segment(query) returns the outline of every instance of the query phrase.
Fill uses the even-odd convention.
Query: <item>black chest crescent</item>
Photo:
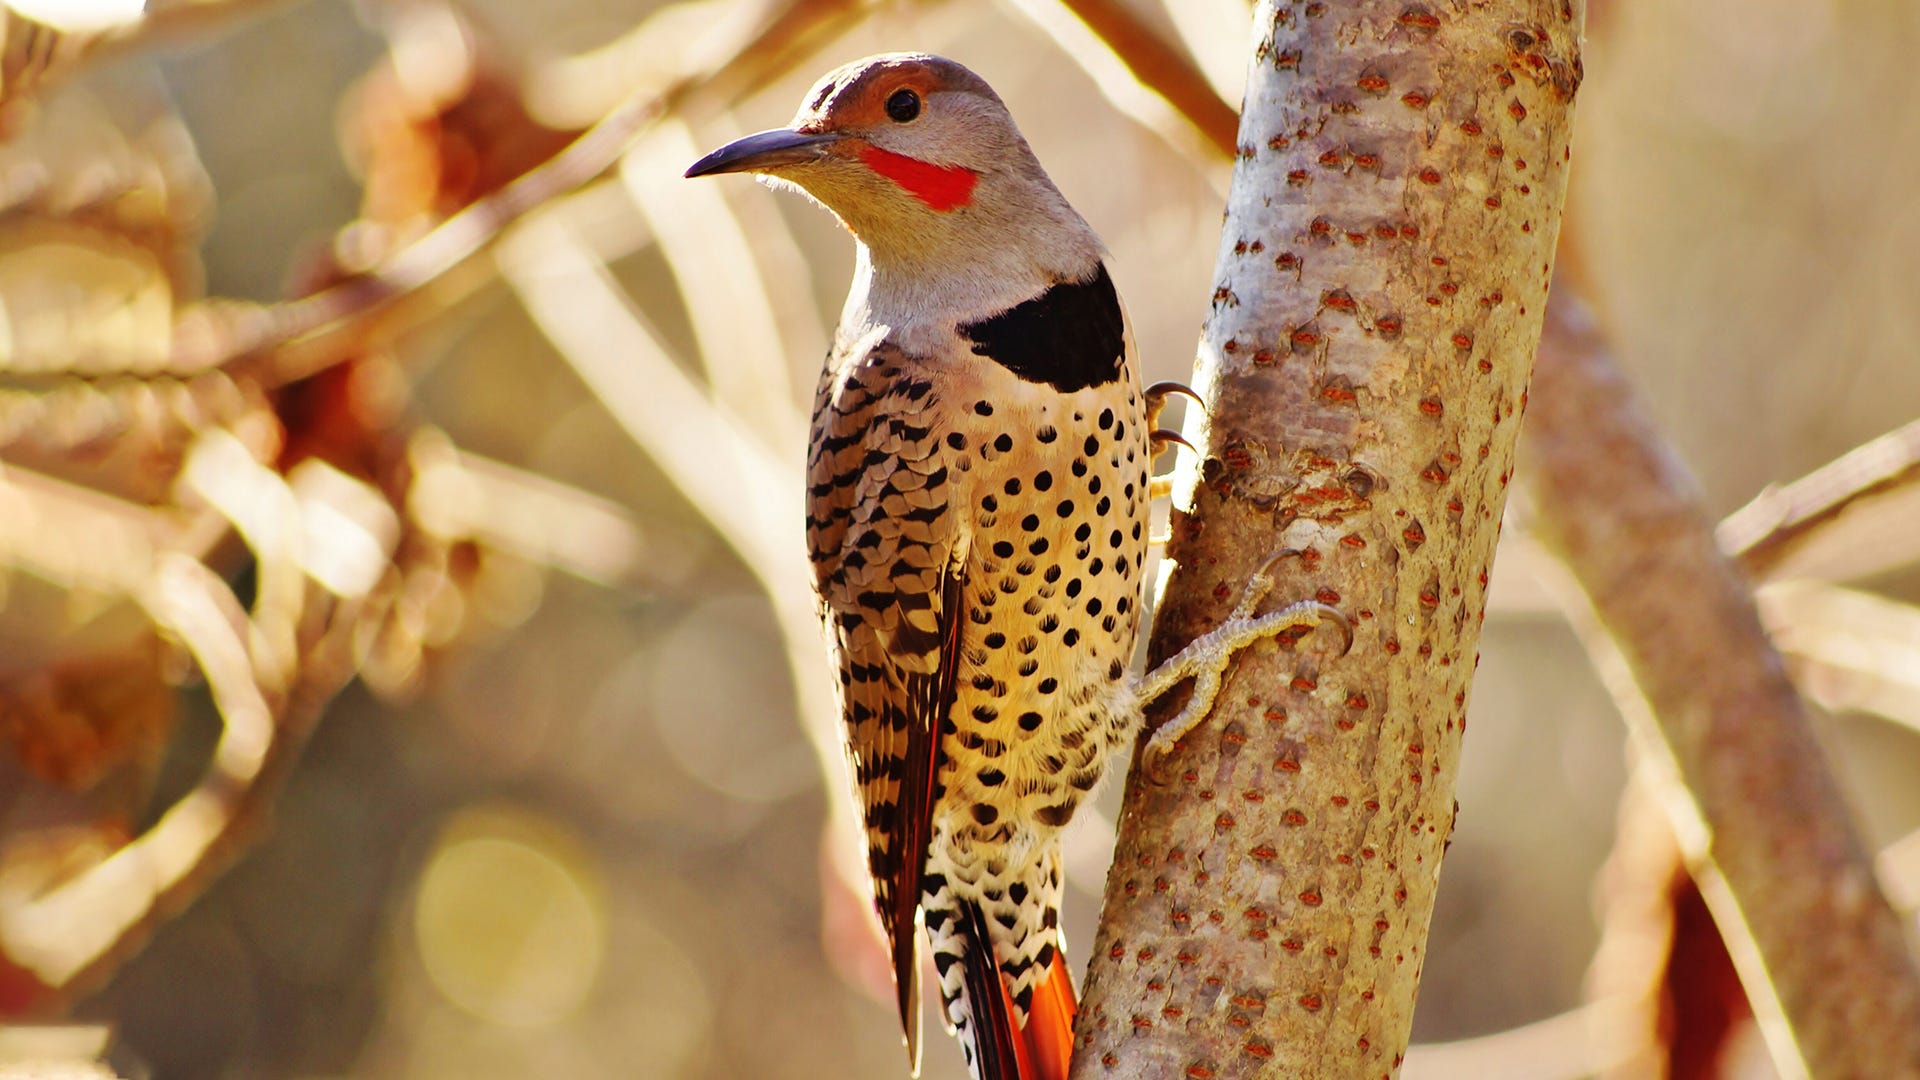
[[[1066,394],[1119,379],[1124,361],[1124,322],[1117,295],[1104,264],[1098,264],[1093,277],[1081,282],[1060,282],[1034,297],[992,317],[958,327],[959,334],[969,342],[974,353],[997,362],[1025,381],[1046,384]]]

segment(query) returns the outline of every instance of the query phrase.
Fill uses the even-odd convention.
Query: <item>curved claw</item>
[[[1185,396],[1204,407],[1204,403],[1196,392],[1184,384],[1176,381],[1168,380],[1157,382],[1148,387],[1145,392],[1148,402],[1161,402],[1169,394],[1179,394]]]
[[[1265,580],[1270,579],[1271,573],[1280,563],[1289,558],[1298,558],[1304,556],[1304,550],[1300,548],[1286,547],[1275,551],[1253,576],[1251,580]]]
[[[1193,444],[1178,432],[1168,429],[1155,429],[1149,433],[1148,438],[1151,457],[1157,458],[1164,453],[1171,443],[1184,447],[1190,452],[1199,453]]]
[[[1278,565],[1287,558],[1300,557],[1304,554],[1302,549],[1289,547],[1276,552],[1251,575],[1233,612],[1233,617],[1248,618],[1254,609],[1274,587],[1273,572]]]
[[[1144,395],[1145,411],[1149,427],[1156,426],[1167,396],[1177,394],[1188,398],[1204,411],[1205,403],[1196,392],[1182,383],[1171,381],[1160,381],[1147,388]]]
[[[1142,750],[1140,767],[1148,782],[1157,789],[1171,786],[1173,778],[1162,770],[1168,752],[1148,743]]]
[[[1353,622],[1344,612],[1337,608],[1319,601],[1309,601],[1323,617],[1331,619],[1340,629],[1343,640],[1342,646],[1335,658],[1343,657],[1352,651],[1355,641],[1355,628]]]

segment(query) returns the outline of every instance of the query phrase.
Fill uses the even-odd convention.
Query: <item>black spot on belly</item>
[[[1058,283],[1034,297],[989,318],[958,327],[959,333],[971,342],[973,352],[1001,364],[1023,380],[1050,385],[1065,394],[1111,382],[1119,377],[1124,357],[1123,318],[1115,290],[1104,265],[1099,265],[1090,280]]]
[[[1039,809],[1035,815],[1038,820],[1045,824],[1055,826],[1064,826],[1070,819],[1077,807],[1077,800],[1069,799],[1058,804],[1046,806]]]

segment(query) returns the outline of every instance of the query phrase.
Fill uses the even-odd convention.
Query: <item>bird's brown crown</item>
[[[922,104],[934,94],[949,92],[972,92],[996,103],[1000,100],[984,80],[964,66],[947,58],[921,53],[894,53],[877,55],[850,62],[825,75],[811,88],[792,126],[797,130],[816,132],[866,130],[894,122],[887,110],[889,101],[903,90],[912,92]]]

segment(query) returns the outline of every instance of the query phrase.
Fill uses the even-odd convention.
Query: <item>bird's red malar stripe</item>
[[[934,211],[947,212],[970,203],[978,177],[975,172],[960,166],[939,166],[868,145],[860,150],[862,161],[877,173],[892,180]]]

